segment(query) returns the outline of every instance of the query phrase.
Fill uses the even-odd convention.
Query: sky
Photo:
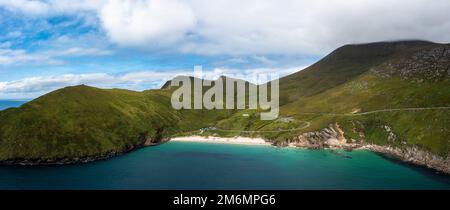
[[[194,66],[201,66],[211,77],[223,74],[246,79],[255,72],[275,72],[283,76],[301,70],[342,45],[348,44],[411,39],[427,40],[442,43],[450,43],[450,1],[445,0],[249,0],[51,0],[0,0],[0,99],[31,99],[62,87],[83,84],[105,88],[124,88],[134,90],[158,88],[166,81],[178,75],[192,75]]]

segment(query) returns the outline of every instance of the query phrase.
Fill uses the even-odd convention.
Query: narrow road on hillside
[[[337,113],[317,112],[307,112],[299,113],[297,114],[304,115],[322,115],[341,116],[356,116],[367,115],[377,113],[387,112],[406,111],[414,111],[433,110],[437,110],[450,109],[450,107],[425,107],[421,108],[401,108],[385,109],[369,111],[365,112],[355,113]]]
[[[375,113],[386,112],[404,111],[413,111],[430,110],[435,110],[450,109],[450,107],[429,107],[427,108],[405,108],[389,109],[377,110],[365,112],[359,113],[349,114],[352,115],[366,115]]]
[[[359,116],[386,112],[407,111],[414,111],[433,110],[437,110],[450,109],[450,107],[424,107],[420,108],[400,108],[386,109],[376,110],[358,113],[332,113],[314,112],[300,113],[298,114],[311,115],[322,115],[343,116]],[[232,132],[255,133],[268,133],[285,132],[301,130],[308,128],[311,124],[311,122],[309,121],[302,121],[306,124],[303,127],[294,129],[285,129],[268,131],[266,130],[252,130],[254,131],[232,130],[221,129],[215,128],[210,130]]]

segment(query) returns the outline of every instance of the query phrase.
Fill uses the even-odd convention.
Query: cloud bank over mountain
[[[450,2],[445,0],[435,0],[431,3],[425,0],[401,0],[397,1],[385,0],[348,0],[344,1],[334,0],[301,1],[295,0],[217,0],[213,1],[193,0],[111,0],[83,1],[52,0],[48,1],[2,0],[0,6],[32,15],[53,15],[65,13],[87,12],[99,18],[99,27],[103,29],[112,42],[122,46],[201,54],[243,54],[266,53],[294,54],[298,53],[309,54],[321,54],[341,45],[348,43],[406,39],[423,39],[441,42],[449,42],[450,20]]]

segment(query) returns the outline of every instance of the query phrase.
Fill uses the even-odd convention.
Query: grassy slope
[[[301,113],[308,112],[341,113],[349,113],[356,109],[362,112],[387,109],[404,108],[437,107],[450,106],[450,81],[416,83],[395,78],[381,78],[367,73],[354,80],[317,95],[285,105],[282,109],[283,115],[295,116],[299,120],[308,117]],[[450,121],[450,110],[422,110],[420,111],[400,111],[377,113],[359,116],[324,116],[318,115],[318,119],[310,120],[313,124],[310,129],[316,129],[325,126],[333,121],[341,122],[348,137],[359,139],[354,131],[359,123],[364,127],[359,129],[365,133],[366,141],[382,144],[392,143],[397,144],[403,141],[411,145],[417,145],[438,154],[447,155],[449,148],[449,140],[450,132],[448,128]],[[395,134],[400,138],[395,142],[387,142],[387,132],[381,128],[385,125],[392,127]]]
[[[183,130],[196,129],[207,126],[215,121],[223,115],[206,111],[174,111],[170,104],[170,91],[156,90],[141,92],[114,89],[110,90],[99,89],[85,86],[75,86],[66,88],[53,92],[24,105],[19,108],[15,108],[0,112],[0,141],[0,160],[21,159],[28,159],[67,158],[103,154],[114,151],[119,152],[135,146],[141,143],[145,137],[157,140],[164,136],[169,136],[174,133]]]
[[[395,76],[384,78],[374,74],[369,70],[357,76],[347,75],[348,81],[309,97],[299,98],[295,101],[285,105],[281,108],[283,115],[294,116],[298,119],[309,118],[301,113],[309,112],[344,113],[349,113],[355,110],[362,112],[375,110],[403,108],[438,107],[450,107],[450,81],[448,77],[438,81],[431,81],[417,82]],[[319,115],[311,121],[311,130],[326,126],[326,124],[335,121],[340,122],[349,138],[361,139],[356,131],[364,132],[366,141],[378,144],[390,144],[398,146],[407,145],[415,145],[443,156],[448,155],[450,147],[450,132],[448,128],[450,121],[450,110],[401,111],[378,113],[360,116],[327,116]],[[444,46],[432,43],[413,42],[412,43],[392,45],[386,50],[389,55],[386,63],[392,63],[411,56],[415,52],[427,50]],[[388,133],[382,127],[386,125],[390,126],[397,137],[397,141],[389,142],[387,137]],[[369,62],[363,61],[364,66],[359,68],[369,69],[377,65],[365,65]],[[341,69],[335,68],[341,74]],[[379,50],[375,47],[375,53]]]
[[[414,145],[441,155],[445,156],[449,153],[450,145],[449,138],[450,110],[402,111],[381,113],[359,116],[347,116],[338,114],[347,114],[357,110],[361,112],[384,109],[450,106],[450,80],[415,82],[411,80],[404,80],[397,76],[383,78],[368,71],[372,68],[381,64],[387,60],[402,59],[400,55],[409,56],[418,50],[430,49],[440,45],[423,42],[412,42],[410,43],[382,43],[357,46],[347,46],[339,49],[311,67],[282,79],[280,82],[283,101],[281,109],[281,116],[295,118],[287,123],[279,120],[265,122],[259,121],[257,117],[245,118],[239,113],[218,123],[218,127],[225,129],[244,130],[267,130],[288,129],[302,127],[306,122],[310,122],[310,126],[304,129],[294,130],[290,132],[267,133],[263,132],[251,135],[259,135],[277,141],[282,141],[305,132],[316,131],[326,127],[332,122],[339,122],[348,138],[361,139],[359,131],[365,135],[365,141],[380,144],[392,144],[397,146]],[[388,132],[382,126],[391,126],[398,140],[390,143],[387,139]],[[250,135],[242,132],[218,132],[222,135]],[[329,115],[320,113],[334,113],[338,115]]]

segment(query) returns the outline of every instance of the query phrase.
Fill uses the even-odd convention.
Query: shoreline
[[[373,152],[409,164],[434,170],[443,174],[450,175],[450,163],[449,165],[450,157],[445,159],[414,147],[401,149],[388,146],[384,146],[369,144],[361,144],[356,146],[355,144],[346,144],[336,145],[329,147],[321,147],[317,148],[313,147],[303,146],[291,143],[286,145],[280,146],[275,145],[272,143],[261,138],[252,138],[239,136],[228,138],[224,137],[206,136],[184,136],[180,137],[173,137],[168,141],[181,142],[191,142],[204,143],[225,144],[250,145],[261,145],[278,147],[312,149],[345,149],[351,148],[351,150],[361,150]]]
[[[0,166],[53,166],[70,165],[85,164],[104,160],[108,160],[146,147],[158,146],[159,145],[168,142],[169,139],[165,138],[161,138],[159,142],[152,142],[151,139],[144,139],[139,143],[135,145],[128,148],[124,148],[121,150],[115,151],[111,151],[95,155],[91,155],[78,157],[72,157],[50,158],[44,158],[22,159],[18,159],[0,160]]]
[[[227,138],[227,137],[201,136],[186,136],[182,137],[174,137],[170,139],[170,141],[179,142],[193,142],[206,143],[225,144],[229,144],[248,145],[259,145],[272,146],[272,144],[261,138],[251,138],[238,136],[234,137]]]
[[[346,147],[351,147],[351,150],[363,150],[377,153],[411,165],[418,166],[431,169],[443,174],[450,175],[450,157],[444,158],[419,149],[415,147],[399,148],[369,144],[362,144],[357,146],[352,144],[335,145],[328,147],[309,147],[305,145],[295,144],[276,145],[262,138],[253,138],[238,136],[233,137],[199,136],[178,136],[180,137],[165,138],[156,143],[151,143],[145,140],[136,146],[119,151],[114,151],[97,155],[74,158],[44,159],[31,159],[27,160],[23,159],[7,160],[0,161],[0,165],[16,165],[29,166],[52,165],[60,165],[83,164],[101,160],[107,160],[145,147],[156,146],[170,141],[179,142],[190,142],[203,143],[224,144],[247,145],[266,146],[306,149],[346,149]]]

